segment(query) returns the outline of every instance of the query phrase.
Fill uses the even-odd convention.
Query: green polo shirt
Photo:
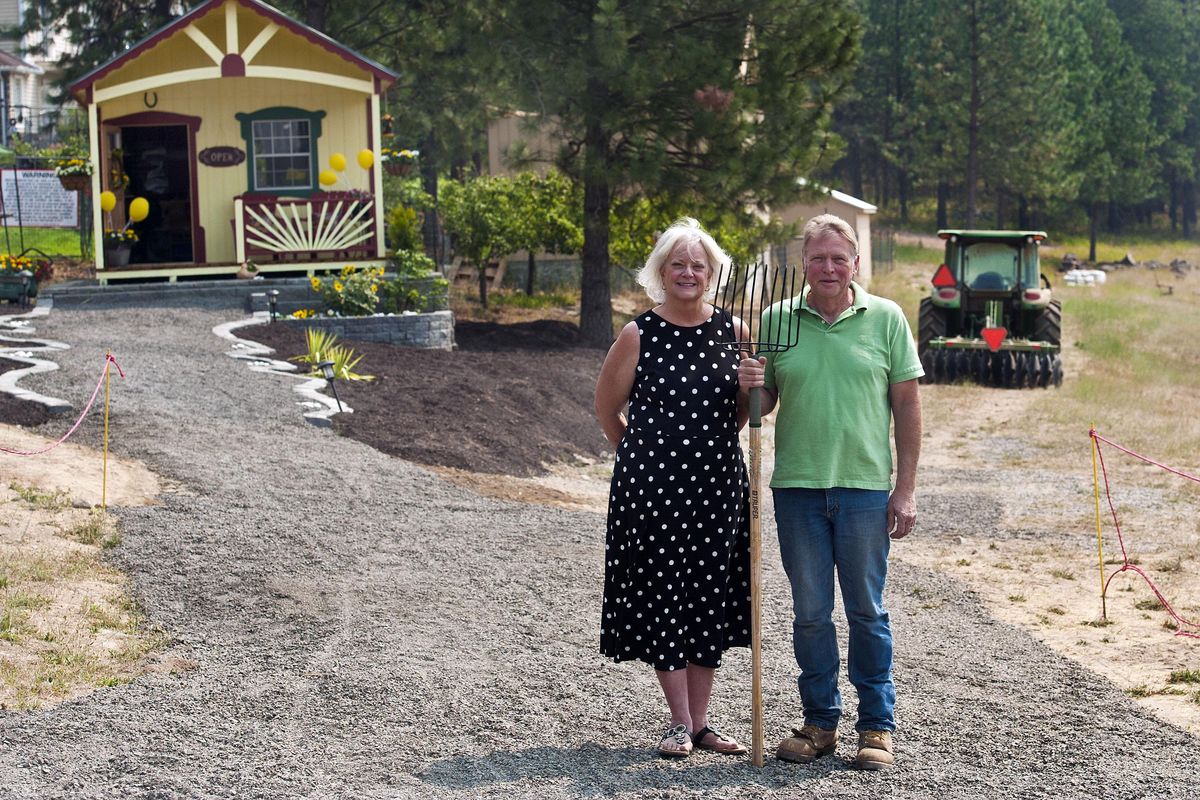
[[[762,353],[766,357],[765,386],[778,391],[772,488],[852,488],[884,490],[891,489],[892,458],[889,438],[891,415],[889,385],[918,378],[924,374],[907,320],[897,303],[872,295],[852,281],[854,302],[831,326],[806,302],[808,293],[772,306],[762,316],[762,332],[767,338],[786,340],[789,325],[798,326],[798,344],[780,353]]]

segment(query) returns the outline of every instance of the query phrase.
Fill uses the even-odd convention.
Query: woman
[[[624,327],[607,355],[596,386],[595,405],[600,425],[617,452],[610,496],[600,652],[618,661],[638,659],[653,665],[670,710],[671,721],[656,750],[664,757],[687,757],[695,747],[736,756],[747,749],[709,725],[708,708],[715,672],[725,648],[749,645],[751,624],[747,480],[737,434],[747,415],[738,399],[737,352],[726,344],[746,337],[742,321],[714,308],[716,269],[729,263],[728,256],[694,219],[686,218],[672,225],[660,238],[637,279],[657,305]],[[628,422],[621,412],[628,402]]]

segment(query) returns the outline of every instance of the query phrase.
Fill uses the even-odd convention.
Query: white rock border
[[[51,413],[64,413],[74,408],[68,401],[20,388],[16,383],[25,376],[59,369],[59,365],[55,362],[34,357],[33,353],[42,351],[59,352],[70,349],[70,345],[61,342],[18,336],[0,335],[0,342],[14,342],[17,346],[0,346],[0,356],[29,366],[0,373],[0,391],[10,395],[19,400],[37,403],[45,407]],[[49,315],[53,301],[47,297],[45,303],[41,302],[29,312],[24,314],[0,317],[0,331],[18,334],[36,334],[36,329],[29,324],[32,320]]]
[[[262,373],[267,373],[305,380],[292,388],[306,400],[297,401],[298,405],[311,409],[303,414],[305,420],[320,427],[331,427],[333,415],[339,413],[339,402],[319,391],[329,385],[325,379],[298,374],[296,365],[290,362],[269,358],[275,351],[271,348],[256,342],[238,338],[232,332],[240,328],[269,322],[270,316],[268,311],[257,311],[249,317],[215,326],[211,331],[219,337],[232,342],[231,349],[226,353],[229,357],[247,362],[250,370]],[[340,413],[353,413],[353,409],[341,402]]]

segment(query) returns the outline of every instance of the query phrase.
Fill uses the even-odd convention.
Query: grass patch
[[[529,309],[558,308],[568,308],[576,306],[579,301],[578,296],[565,293],[546,293],[536,292],[532,295],[528,295],[522,292],[495,292],[488,295],[489,304],[507,307]]]
[[[1064,580],[1075,580],[1074,574],[1070,571],[1058,569],[1052,569],[1050,572],[1051,576]]]
[[[1200,684],[1200,670],[1183,669],[1185,670],[1176,670],[1171,672],[1168,679],[1168,683],[1189,683]]]
[[[1066,610],[1060,606],[1053,606],[1047,609],[1049,613],[1061,616],[1067,614]]]
[[[1018,594],[1014,595],[1009,595],[1007,599],[1011,602],[1020,603],[1026,602],[1027,600],[1026,596]]]
[[[71,505],[71,499],[68,492],[60,490],[46,492],[14,482],[10,482],[9,487],[14,492],[26,503],[36,508],[53,511],[64,509]]]
[[[110,548],[119,543],[120,539],[119,533],[109,517],[102,509],[96,508],[90,510],[87,516],[65,530],[62,535],[69,539],[86,544],[99,546],[106,549]]]
[[[1135,608],[1139,610],[1160,610],[1164,608],[1161,602],[1157,598],[1140,600],[1135,603]]]

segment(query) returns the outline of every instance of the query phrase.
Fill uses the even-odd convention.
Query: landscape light
[[[326,360],[316,364],[316,367],[322,371],[323,376],[328,382],[337,402],[339,414],[343,411],[337,391],[335,381],[334,361]]]
[[[272,289],[267,292],[268,298],[271,324],[275,322],[277,314],[277,308],[279,293],[278,289]]]

